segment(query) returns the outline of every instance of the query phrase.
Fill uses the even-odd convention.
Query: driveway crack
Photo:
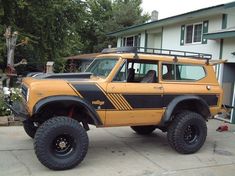
[[[23,161],[19,159],[17,155],[12,151],[10,151],[10,152],[17,161],[19,161],[19,163],[20,163],[25,167],[28,174],[30,176],[32,175],[32,173],[30,169]]]
[[[218,164],[207,166],[195,167],[183,169],[173,170],[171,170],[177,172],[180,171],[195,170],[199,169],[210,168],[217,167],[228,166],[232,166],[235,164],[233,163],[229,163],[227,164]]]
[[[168,170],[164,168],[149,158],[134,148],[126,143],[127,142],[122,141],[123,143],[135,152],[146,159],[147,160],[153,164],[157,166],[163,170],[165,171],[169,171]]]

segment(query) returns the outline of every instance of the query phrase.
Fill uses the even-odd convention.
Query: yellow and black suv
[[[13,102],[10,106],[15,115],[23,119],[24,128],[27,134],[34,139],[34,147],[36,155],[40,162],[47,167],[54,170],[62,170],[72,168],[79,164],[85,158],[88,148],[89,141],[87,133],[90,124],[98,127],[109,127],[128,126],[138,134],[143,135],[148,135],[158,128],[167,133],[169,143],[173,149],[180,153],[185,154],[193,153],[199,150],[205,142],[207,134],[207,128],[206,121],[215,115],[220,112],[223,92],[216,78],[213,65],[216,63],[211,60],[211,55],[199,53],[149,48],[123,47],[114,49],[105,49],[89,66],[84,73],[46,74],[31,78],[25,78],[22,83],[22,92],[23,98],[22,102]]]

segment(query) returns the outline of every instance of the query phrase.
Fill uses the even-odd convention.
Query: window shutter
[[[134,46],[137,47],[138,47],[138,35],[135,35],[134,38],[135,38],[134,41]]]
[[[222,29],[226,29],[227,27],[227,14],[223,14],[222,17]]]
[[[180,40],[180,44],[181,46],[184,45],[184,41],[185,31],[185,25],[182,25],[181,28],[181,33]]]
[[[208,33],[208,31],[209,21],[203,21],[203,33],[202,40],[202,44],[207,44],[207,39],[204,38],[204,34],[207,33]]]
[[[144,48],[145,46],[144,52],[148,51],[147,50],[148,44],[148,34],[146,30],[145,31],[145,43]]]
[[[126,37],[123,37],[123,41],[122,46],[126,46]]]
[[[141,39],[141,34],[138,34],[138,38],[137,47],[140,47]]]

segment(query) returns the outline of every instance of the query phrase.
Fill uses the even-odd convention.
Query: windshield
[[[86,72],[90,72],[93,73],[94,76],[105,77],[107,77],[115,65],[118,60],[113,58],[106,58],[102,59],[98,58],[100,59],[95,59],[89,66],[86,70]]]
[[[93,60],[94,59],[82,59],[78,58],[80,59],[69,59],[66,64],[66,68],[65,72],[71,73],[76,72],[84,72],[89,65],[90,65]]]

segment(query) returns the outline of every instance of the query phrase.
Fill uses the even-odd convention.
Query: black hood
[[[73,79],[89,79],[92,74],[93,73],[87,72],[84,72],[80,73],[39,73],[31,76],[34,77],[36,79],[63,79],[67,80],[71,79],[75,80]]]

